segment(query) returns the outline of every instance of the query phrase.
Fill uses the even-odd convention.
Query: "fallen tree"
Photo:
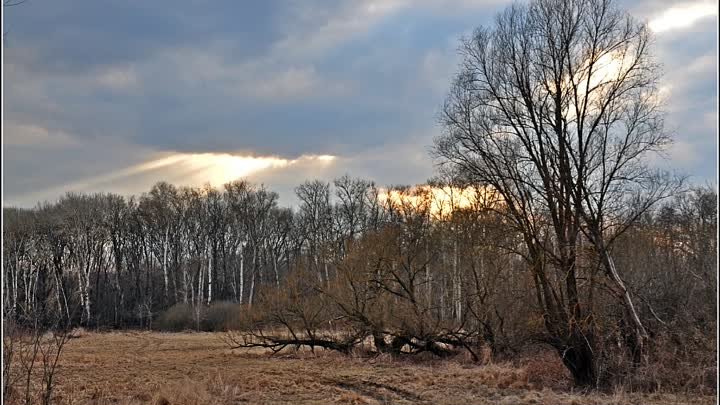
[[[318,348],[349,354],[356,348],[372,353],[388,353],[394,356],[428,353],[440,357],[447,357],[466,350],[474,361],[479,361],[478,350],[485,342],[483,337],[487,335],[487,325],[472,317],[475,311],[468,311],[460,322],[443,320],[435,316],[429,298],[418,294],[429,258],[428,251],[419,239],[407,239],[407,229],[396,228],[369,235],[355,245],[337,268],[337,276],[330,285],[319,281],[308,272],[300,270],[293,272],[280,289],[271,289],[260,294],[257,303],[243,318],[240,328],[227,333],[227,342],[230,348],[264,348],[276,353],[288,347],[296,348],[307,347],[312,351]]]

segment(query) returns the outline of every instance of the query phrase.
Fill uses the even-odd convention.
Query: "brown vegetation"
[[[536,352],[514,362],[503,362],[480,365],[460,359],[395,359],[389,356],[370,358],[338,355],[327,351],[285,351],[274,356],[259,350],[229,350],[223,341],[223,333],[170,333],[124,332],[120,333],[88,333],[68,342],[59,366],[57,392],[55,398],[57,404],[95,405],[166,404],[185,405],[246,403],[251,404],[329,404],[575,404],[711,404],[715,399],[690,392],[678,394],[654,393],[650,394],[618,392],[584,394],[570,391],[571,378],[556,356]]]

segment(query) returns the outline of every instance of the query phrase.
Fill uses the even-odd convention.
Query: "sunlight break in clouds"
[[[209,183],[214,186],[219,186],[228,182],[265,170],[283,168],[294,165],[300,162],[313,162],[320,165],[325,165],[333,161],[336,157],[329,155],[304,155],[294,159],[289,159],[277,157],[267,157],[245,156],[223,153],[177,153],[138,165],[128,169],[126,175],[131,175],[162,168],[166,169],[171,176],[175,173],[187,173],[191,175],[185,179],[193,183]]]
[[[501,197],[491,187],[471,187],[461,188],[449,186],[438,187],[426,185],[420,185],[403,190],[393,189],[389,190],[385,189],[379,193],[378,198],[383,205],[404,211],[410,210],[420,212],[427,211],[432,217],[441,218],[456,210],[469,208],[492,207],[499,203]]]
[[[173,152],[160,154],[155,158],[142,163],[107,173],[39,192],[27,194],[20,197],[20,201],[36,201],[52,196],[57,196],[69,191],[78,192],[99,191],[126,194],[136,194],[147,190],[153,184],[159,181],[164,181],[183,186],[199,186],[207,183],[216,187],[235,180],[261,172],[307,165],[326,167],[334,162],[337,157],[330,155],[303,155],[293,159],[269,156],[265,157],[224,153],[179,153]]]
[[[658,33],[675,29],[679,29],[686,28],[692,25],[697,21],[703,18],[717,14],[717,4],[712,2],[698,2],[694,3],[686,3],[672,7],[653,19],[648,24],[651,30]]]

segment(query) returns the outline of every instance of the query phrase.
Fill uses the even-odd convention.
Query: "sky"
[[[486,25],[510,3],[504,0],[356,0],[262,1],[74,0],[30,0],[4,10],[3,101],[3,206],[33,207],[38,201],[53,201],[67,191],[140,194],[162,179],[177,185],[217,185],[241,176],[279,192],[281,205],[294,204],[293,189],[307,179],[331,180],[346,174],[387,185],[423,183],[435,173],[434,162],[429,153],[434,137],[440,134],[437,116],[458,65],[458,40],[480,25]],[[695,184],[716,184],[717,138],[717,3],[705,0],[620,1],[621,5],[655,31],[655,53],[663,66],[668,128],[676,141],[668,152],[666,165],[690,177]]]

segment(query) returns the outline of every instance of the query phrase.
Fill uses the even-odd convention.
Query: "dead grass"
[[[155,405],[294,404],[521,404],[712,404],[716,399],[706,396],[691,397],[666,394],[632,394],[619,391],[612,395],[598,394],[584,395],[572,392],[563,377],[540,375],[554,368],[550,358],[513,366],[505,363],[479,366],[456,360],[399,361],[385,356],[372,359],[358,357],[350,358],[333,353],[319,352],[284,353],[271,357],[261,351],[231,350],[226,347],[221,333],[151,333],[147,332],[97,333],[84,332],[81,336],[68,342],[59,371],[56,403],[88,405],[126,405],[149,404]]]

